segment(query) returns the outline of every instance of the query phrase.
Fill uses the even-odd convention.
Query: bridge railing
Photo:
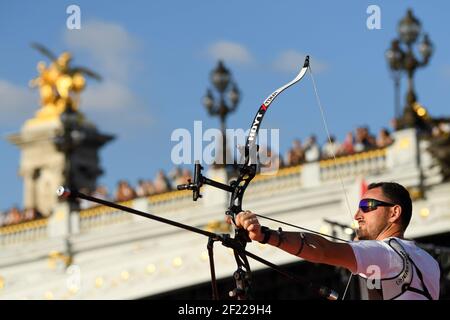
[[[320,169],[320,180],[325,181],[337,179],[341,176],[342,178],[363,175],[378,174],[386,170],[386,160],[387,148],[381,148],[353,154],[337,157],[336,160],[332,159],[328,159],[319,161]]]
[[[0,245],[5,246],[18,243],[29,242],[47,238],[47,232],[48,218],[24,222],[12,225],[4,226],[0,227]]]

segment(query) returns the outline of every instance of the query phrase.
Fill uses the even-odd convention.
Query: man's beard
[[[362,229],[358,229],[356,232],[357,234],[358,240],[369,240],[368,235],[366,232],[362,231]]]

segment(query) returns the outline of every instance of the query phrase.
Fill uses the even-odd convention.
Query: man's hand
[[[250,211],[244,211],[235,216],[235,221],[236,225],[238,228],[242,228],[248,231],[249,233],[249,237],[251,240],[262,241],[265,235],[261,233],[261,226],[255,214]],[[229,223],[231,223],[231,219],[229,219]]]

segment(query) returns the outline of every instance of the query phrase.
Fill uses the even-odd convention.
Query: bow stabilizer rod
[[[326,287],[313,284],[306,280],[295,276],[275,265],[261,258],[250,252],[246,251],[244,246],[236,239],[231,238],[228,234],[218,234],[210,232],[194,227],[138,210],[98,198],[87,195],[74,189],[70,189],[61,185],[56,192],[58,197],[65,199],[83,199],[137,215],[149,219],[158,221],[167,224],[199,234],[209,237],[211,243],[214,241],[220,241],[225,247],[232,248],[237,253],[239,257],[244,259],[248,256],[270,267],[294,281],[301,283],[307,283],[319,295],[330,300],[335,300],[336,293],[332,290]]]

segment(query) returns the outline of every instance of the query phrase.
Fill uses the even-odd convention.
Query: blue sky
[[[28,45],[32,42],[40,42],[56,53],[69,50],[75,54],[74,64],[87,66],[104,76],[104,82],[88,81],[88,88],[82,97],[81,110],[105,132],[117,135],[117,139],[104,148],[100,155],[105,174],[99,181],[113,191],[117,180],[124,178],[135,184],[138,178],[153,178],[158,169],[170,170],[173,166],[170,156],[174,143],[170,141],[171,132],[179,127],[193,131],[194,120],[202,120],[204,129],[218,127],[218,119],[208,117],[200,101],[209,85],[209,73],[215,66],[218,58],[223,58],[242,92],[242,98],[237,111],[228,118],[228,127],[247,129],[259,105],[275,89],[292,79],[306,54],[310,55],[317,85],[331,132],[341,140],[347,132],[360,125],[368,125],[373,133],[388,125],[393,115],[393,86],[383,54],[396,34],[397,24],[410,6],[435,45],[436,51],[429,66],[417,72],[415,79],[419,101],[425,105],[433,116],[448,116],[448,103],[450,96],[450,49],[448,19],[450,5],[448,1],[396,1],[205,1],[185,1],[0,1],[0,34],[2,40],[0,54],[0,178],[0,210],[22,204],[22,182],[18,173],[20,151],[4,139],[9,134],[18,132],[24,121],[32,117],[38,108],[38,94],[27,87],[28,81],[36,76],[36,63],[44,59]],[[323,143],[326,137],[315,100],[311,80],[308,75],[301,83],[285,92],[274,102],[265,118],[263,128],[280,128],[280,150],[286,151],[294,138],[304,139],[314,132]],[[72,3],[81,8],[81,30],[67,30],[66,25],[66,9]],[[369,30],[366,26],[368,5],[378,5],[381,10],[381,30]]]

